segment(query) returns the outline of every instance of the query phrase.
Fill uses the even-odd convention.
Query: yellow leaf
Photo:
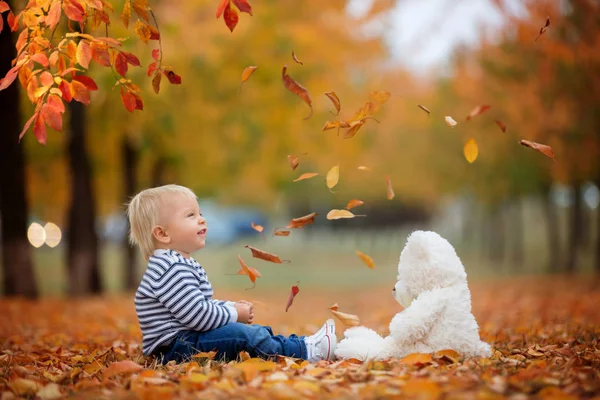
[[[143,43],[147,43],[150,38],[152,33],[150,27],[145,23],[138,19],[136,22],[135,31],[138,37]]]
[[[126,29],[127,29],[129,24],[131,13],[131,5],[130,0],[126,0],[121,15],[121,19]]]
[[[371,171],[371,168],[370,168],[366,166],[360,165],[362,166],[358,166],[357,168],[358,170],[367,171]]]
[[[365,203],[361,200],[357,199],[353,199],[349,201],[346,207],[347,210],[363,205]]]
[[[358,317],[354,315],[334,310],[330,308],[330,311],[346,326],[356,326],[360,325],[360,321]]]
[[[329,220],[345,219],[352,218],[359,216],[365,216],[363,215],[356,215],[349,211],[344,209],[340,210],[341,209],[333,209],[327,214],[326,218]]]
[[[340,101],[337,95],[333,91],[331,92],[325,92],[325,95],[331,100],[334,105],[336,109],[337,113],[333,115],[338,115],[340,111],[341,107]]]
[[[233,369],[234,368],[242,370],[246,382],[248,382],[258,375],[259,372],[268,371],[274,370],[278,365],[274,362],[270,361],[266,361],[258,358],[249,358],[243,362],[239,363],[233,365]]]
[[[361,259],[369,268],[373,269],[375,268],[375,264],[371,257],[366,254],[356,250],[356,253]]]
[[[375,91],[371,92],[370,96],[372,100],[381,105],[381,104],[385,104],[389,99],[391,95],[388,91],[381,90],[379,91]]]
[[[464,155],[466,159],[469,163],[472,163],[477,159],[478,155],[478,146],[476,142],[473,138],[471,138],[465,143],[464,148]]]
[[[320,174],[317,173],[304,173],[301,175],[292,182],[295,182],[303,180],[312,178]]]
[[[245,82],[251,77],[254,72],[258,67],[256,66],[249,66],[245,68],[242,73],[240,87],[240,92],[244,82]]]
[[[455,351],[450,349],[445,349],[447,350],[443,350],[435,352],[434,355],[435,358],[440,358],[445,359],[450,362],[455,363],[462,358],[460,354]]]
[[[16,378],[8,383],[8,385],[15,395],[20,396],[30,396],[36,393],[39,388],[38,383],[32,380],[28,379],[20,378]]]
[[[425,364],[430,363],[432,362],[432,358],[431,354],[419,353],[413,353],[406,356],[400,360],[401,363],[406,364],[412,365],[415,364]]]
[[[89,45],[85,40],[81,40],[77,46],[76,55],[77,62],[83,67],[87,69],[89,67],[89,63],[92,57],[92,53]]]
[[[331,168],[328,172],[326,178],[326,183],[328,188],[331,189],[337,185],[339,181],[339,164]]]

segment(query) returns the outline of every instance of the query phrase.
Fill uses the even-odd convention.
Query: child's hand
[[[245,300],[240,300],[236,303],[248,304],[247,305],[253,306],[253,303],[250,302]]]
[[[238,314],[238,322],[243,323],[248,323],[248,324],[252,323],[254,315],[253,312],[253,306],[251,305],[245,304],[238,302],[234,304]]]

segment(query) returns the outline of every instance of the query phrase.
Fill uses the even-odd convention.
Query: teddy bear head
[[[394,288],[393,296],[403,307],[407,307],[421,292],[438,288],[444,288],[466,283],[466,273],[463,265],[451,244],[437,233],[429,231],[415,231],[408,238],[399,260],[397,282]]]

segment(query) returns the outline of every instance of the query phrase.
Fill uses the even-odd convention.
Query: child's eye
[[[194,216],[194,213],[190,213],[189,212],[188,217],[190,217]]]

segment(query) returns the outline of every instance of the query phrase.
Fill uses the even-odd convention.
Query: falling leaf
[[[353,199],[349,201],[346,207],[347,210],[363,205],[365,203],[362,201],[357,199]]]
[[[287,230],[277,230],[275,231],[274,231],[273,235],[278,236],[289,236],[291,232]]]
[[[388,91],[385,91],[381,90],[379,91],[375,91],[371,92],[370,96],[372,100],[381,105],[386,103],[389,99],[391,95]]]
[[[300,61],[295,54],[293,50],[292,51],[292,57],[295,62],[299,64],[303,65],[303,62]]]
[[[324,93],[331,101],[334,105],[336,109],[337,113],[333,115],[339,115],[340,110],[341,108],[341,104],[339,99],[337,95],[333,91],[331,92],[326,92]],[[329,129],[327,123],[326,125],[323,129],[323,131]]]
[[[445,120],[448,125],[452,127],[453,127],[458,124],[457,123],[451,116],[445,116]]]
[[[501,121],[497,119],[496,118],[495,122],[503,132],[506,132],[507,128],[505,124]]]
[[[295,182],[303,180],[312,178],[320,174],[316,173],[304,173],[299,176],[299,177],[292,181]]]
[[[256,258],[271,262],[276,263],[290,262],[290,260],[283,260],[283,261],[276,255],[269,253],[248,245],[246,245],[245,248],[251,249],[252,255],[255,259]]]
[[[264,227],[260,225],[255,225],[255,224],[252,220],[251,224],[252,228],[257,231],[257,232],[262,233],[264,229]]]
[[[334,305],[329,308],[332,313],[346,326],[356,326],[360,325],[360,321],[358,317],[354,315],[345,313],[338,311],[338,306],[336,302]]]
[[[292,219],[288,225],[285,227],[288,229],[296,228],[300,228],[304,226],[309,224],[313,224],[315,218],[318,214],[315,212],[312,213],[298,218]]]
[[[371,257],[366,254],[356,250],[356,253],[361,259],[369,268],[373,269],[375,268],[375,264]]]
[[[251,77],[254,72],[258,67],[256,66],[248,66],[243,70],[241,79],[240,88],[240,92],[244,82],[245,82]]]
[[[424,111],[429,115],[430,114],[430,110],[425,107],[422,105],[418,105],[418,107]]]
[[[344,139],[348,139],[354,137],[358,131],[366,122],[366,121],[370,119],[376,121],[378,124],[379,122],[377,119],[373,117],[368,116],[356,121],[354,121],[350,122],[349,126],[344,135]]]
[[[483,113],[491,108],[491,106],[489,105],[479,105],[475,107],[466,118],[467,121]]]
[[[298,280],[297,284],[291,287],[290,295],[289,296],[286,304],[286,308],[285,311],[287,312],[290,307],[292,304],[295,297],[299,292],[299,286],[298,288],[299,282]]]
[[[540,152],[550,158],[555,162],[556,162],[554,154],[552,149],[550,146],[526,140],[522,140],[521,139],[520,144],[524,146],[529,147]]]
[[[389,176],[386,176],[387,194],[387,198],[388,200],[392,200],[395,196]]]
[[[252,267],[248,267],[244,268],[240,268],[235,274],[224,274],[227,275],[245,275],[249,276],[252,275],[256,278],[258,278],[262,277],[262,276],[258,270]]]
[[[294,170],[298,167],[299,163],[299,157],[292,155],[287,155],[288,161],[292,169],[293,170]]]
[[[371,171],[371,168],[370,168],[366,166],[360,165],[362,166],[358,166],[357,169],[363,171]]]
[[[347,219],[357,217],[363,217],[366,215],[356,215],[349,211],[345,209],[333,209],[328,212],[328,213],[326,217],[328,220]]]
[[[327,186],[330,190],[338,184],[339,180],[339,164],[337,164],[329,170],[326,176],[326,184]]]
[[[312,115],[313,111],[312,106],[312,101],[308,92],[306,88],[305,88],[297,82],[286,73],[287,69],[287,65],[285,65],[282,70],[282,79],[285,87],[291,92],[295,94],[305,101],[310,108],[310,113],[305,119],[309,119]]]
[[[535,43],[541,35],[546,32],[546,31],[550,24],[550,19],[551,18],[547,17],[545,24],[542,28],[541,27],[539,33],[536,37],[534,41]]]
[[[471,138],[465,143],[464,148],[464,155],[466,159],[469,163],[472,163],[477,159],[478,155],[478,146],[476,142],[473,138]]]
[[[130,360],[124,360],[120,361],[114,362],[103,372],[103,378],[107,379],[114,376],[122,374],[129,373],[137,372],[144,369],[142,366]]]
[[[251,289],[255,287],[256,283],[256,278],[261,277],[257,270],[253,268],[249,268],[239,255],[238,254],[238,259],[242,269],[236,274],[243,274],[248,275],[249,278],[253,284],[253,286],[247,289]]]

